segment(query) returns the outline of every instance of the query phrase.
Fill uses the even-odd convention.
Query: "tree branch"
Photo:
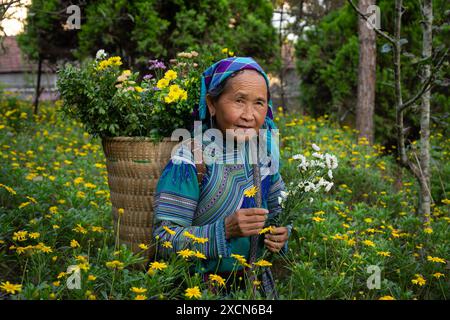
[[[400,112],[413,105],[426,91],[430,90],[432,81],[434,80],[435,73],[439,70],[443,63],[446,56],[447,56],[449,49],[447,49],[445,53],[442,56],[439,61],[433,69],[434,69],[431,75],[427,79],[420,90],[419,91],[415,96],[399,106],[399,110]]]
[[[376,33],[384,38],[391,43],[395,45],[395,39],[388,34],[389,33],[384,32],[377,28],[373,28]],[[362,18],[366,21],[368,21],[368,20],[367,16],[358,9],[352,1],[353,0],[348,0],[348,1],[353,8],[361,18]]]

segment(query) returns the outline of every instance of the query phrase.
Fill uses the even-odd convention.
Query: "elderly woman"
[[[205,165],[205,170],[200,186],[197,180],[198,172],[191,153],[183,157],[172,158],[164,169],[156,189],[154,211],[154,235],[158,240],[158,252],[164,256],[188,248],[193,249],[202,262],[200,268],[196,270],[206,276],[212,273],[226,276],[232,272],[242,272],[245,263],[236,264],[236,257],[244,257],[248,261],[250,257],[251,236],[257,236],[281,210],[279,199],[284,184],[279,172],[269,174],[261,169],[261,191],[261,207],[255,207],[253,169],[248,160],[247,152],[240,152],[234,148],[232,156],[241,157],[242,162],[238,164],[220,163],[216,162]],[[197,112],[199,117],[203,122],[203,130],[213,128],[219,129],[227,137],[231,135],[238,141],[244,141],[248,136],[248,129],[254,129],[257,134],[261,128],[269,130],[275,129],[269,90],[269,81],[266,74],[252,58],[241,57],[225,58],[211,66],[203,73],[200,101]],[[290,227],[276,227],[260,241],[257,256],[261,255],[263,246],[272,252],[286,251]],[[276,151],[269,160],[273,163],[278,162],[279,155]]]

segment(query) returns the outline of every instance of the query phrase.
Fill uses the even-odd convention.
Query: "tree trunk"
[[[430,183],[430,145],[429,141],[430,133],[430,100],[431,90],[427,90],[421,97],[421,114],[420,125],[421,129],[420,134],[420,167],[421,171],[420,184],[420,212],[428,222],[429,219],[431,198]],[[422,58],[427,58],[432,56],[432,23],[433,19],[432,4],[432,0],[423,0],[421,9],[423,17],[422,24],[423,37],[422,46]],[[422,82],[424,83],[431,75],[431,64],[424,64],[422,72]]]
[[[34,107],[34,114],[37,115],[38,111],[39,98],[41,93],[41,83],[42,65],[42,59],[43,58],[39,57],[38,63],[37,80],[35,96]]]
[[[374,113],[376,81],[376,32],[368,27],[368,22],[361,18],[359,18],[358,26],[359,40],[359,56],[358,79],[357,105],[356,108],[356,129],[359,130],[359,138],[365,137],[372,145],[374,141],[374,124],[373,117]],[[366,14],[368,6],[375,4],[375,0],[359,0],[359,9]]]
[[[284,7],[285,3],[283,2],[281,5],[280,17],[279,26],[279,41],[281,61],[280,72],[279,76],[280,80],[280,92],[281,104],[284,111],[286,111],[287,107],[285,97],[284,75],[285,69],[284,52],[283,48],[284,36],[283,31]]]

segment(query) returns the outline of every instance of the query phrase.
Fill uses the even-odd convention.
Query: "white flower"
[[[328,171],[328,176],[330,179],[331,181],[333,178],[333,174],[331,169],[329,170]]]
[[[104,49],[101,49],[97,51],[96,56],[96,60],[101,60],[105,58],[106,58],[107,55]]]
[[[304,160],[305,158],[305,156],[301,154],[297,154],[291,157],[295,160],[300,160],[298,159]]]
[[[337,168],[338,166],[338,161],[336,157],[337,156],[332,155],[327,153],[326,155],[325,153],[325,160],[327,167],[327,168],[332,169],[332,170]]]
[[[312,154],[312,156],[320,159],[323,159],[323,155],[317,152],[316,152]]]
[[[318,146],[314,143],[313,142],[312,147],[313,149],[318,152],[319,150],[320,152],[320,147]]]
[[[310,199],[309,199],[310,204],[311,203],[315,200],[311,197]]]
[[[332,187],[334,184],[333,182],[329,182],[325,189],[325,192],[329,192]]]

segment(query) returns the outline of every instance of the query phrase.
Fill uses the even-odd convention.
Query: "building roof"
[[[0,48],[0,74],[9,73],[18,73],[37,72],[37,63],[31,63],[24,58],[22,54],[19,46],[16,37],[10,36],[12,37],[5,37],[3,40],[3,49]],[[49,64],[43,63],[43,72],[51,73],[54,72],[48,65]]]

